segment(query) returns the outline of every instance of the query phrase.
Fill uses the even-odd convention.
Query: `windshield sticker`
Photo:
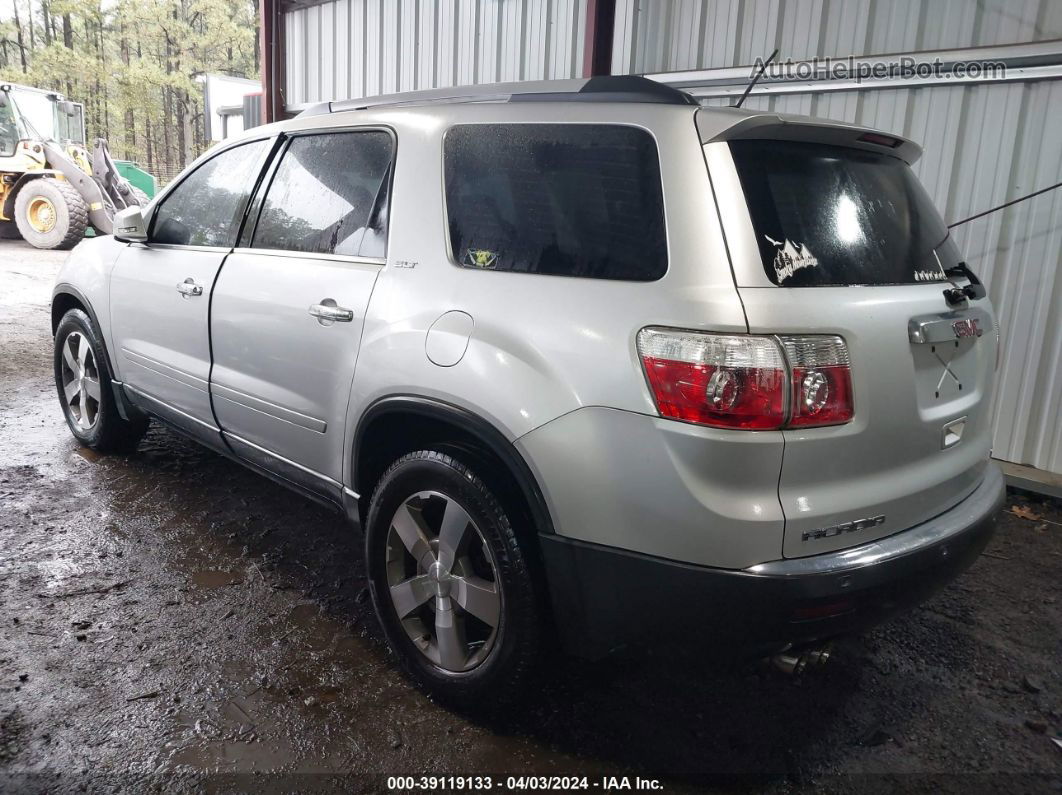
[[[799,270],[811,267],[817,267],[819,263],[816,257],[803,245],[795,244],[788,239],[781,241],[776,240],[767,235],[763,236],[776,247],[776,251],[773,263],[779,284],[790,278]]]
[[[494,269],[498,257],[497,253],[489,250],[475,249],[468,249],[466,256],[466,263],[472,267],[484,269]]]

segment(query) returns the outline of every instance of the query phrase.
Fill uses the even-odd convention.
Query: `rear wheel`
[[[102,452],[132,450],[143,435],[147,426],[146,418],[123,419],[118,410],[107,367],[103,347],[88,315],[79,309],[71,309],[63,317],[56,331],[54,347],[54,373],[59,399],[70,430],[82,444]]]
[[[464,706],[485,706],[517,695],[541,650],[541,616],[528,562],[513,529],[509,513],[477,473],[459,460],[439,451],[423,450],[402,457],[385,472],[374,492],[367,517],[366,554],[373,602],[389,643],[410,675],[421,685],[442,699]]]
[[[69,182],[49,177],[42,177],[28,182],[19,191],[15,200],[15,220],[21,236],[33,246],[43,249],[70,249],[84,237],[88,222],[88,209],[82,197]]]

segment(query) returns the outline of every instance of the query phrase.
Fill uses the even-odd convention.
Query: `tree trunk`
[[[102,123],[101,100],[99,88],[99,77],[97,68],[95,78],[95,90],[91,91],[92,113],[92,128],[99,130]],[[86,16],[84,23],[84,49],[87,51],[90,45],[94,46],[95,40],[91,27],[91,20]],[[89,74],[86,78],[92,78]],[[83,84],[79,80],[79,86]]]
[[[42,12],[44,36],[46,46],[51,45],[53,39],[51,26],[52,24],[51,17],[49,11],[48,4],[46,0],[42,2]]]
[[[203,109],[197,98],[193,103],[193,126],[195,137],[195,151],[196,157],[206,149],[205,134],[205,126]]]
[[[260,26],[261,24],[259,0],[252,0],[254,12],[254,25],[253,58],[253,64],[256,75],[261,75],[261,38]]]
[[[29,35],[30,49],[32,51],[36,49],[36,42],[34,29],[33,10],[33,0],[27,0],[28,8],[28,16],[27,23]]]
[[[96,45],[97,60],[96,77],[97,92],[101,96],[102,108],[102,125],[97,128],[98,136],[103,138],[109,142],[112,136],[110,126],[110,100],[108,88],[110,81],[104,81],[101,86],[100,76],[109,74],[104,36],[104,16],[101,2],[97,2],[96,14],[97,18]]]
[[[146,156],[147,168],[150,173],[157,174],[157,171],[153,146],[153,137],[150,117],[145,117]]]
[[[123,145],[126,160],[138,161],[135,116],[131,103],[125,111]],[[120,25],[120,55],[122,62],[127,69],[130,65],[130,49],[124,21]],[[122,96],[123,102],[128,102],[127,97]]]
[[[27,63],[26,50],[24,42],[23,28],[21,22],[19,13],[18,0],[13,0],[14,17],[14,21],[16,28],[16,33],[17,45],[19,49],[22,72],[28,74],[28,67]]]
[[[185,104],[183,96],[185,92],[177,90],[173,94],[176,122],[177,169],[183,169],[186,164],[186,126],[185,122],[186,112]]]
[[[195,142],[194,112],[191,98],[188,92],[184,92],[184,142],[185,146],[184,151],[184,166],[194,160],[197,153]]]

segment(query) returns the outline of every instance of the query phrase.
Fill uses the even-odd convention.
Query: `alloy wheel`
[[[66,337],[62,344],[62,380],[67,412],[78,428],[84,431],[91,430],[98,418],[100,408],[101,392],[99,372],[91,346],[86,335],[74,331]]]
[[[484,536],[464,508],[453,499],[437,491],[424,491],[407,498],[396,511],[389,526],[386,547],[386,578],[393,607],[407,635],[417,649],[434,664],[447,671],[457,673],[472,670],[487,658],[497,639],[502,612],[502,591],[497,566]]]

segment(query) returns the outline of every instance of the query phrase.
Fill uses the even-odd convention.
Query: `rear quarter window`
[[[907,164],[892,155],[847,147],[773,140],[740,140],[729,143],[752,220],[765,272],[773,283],[784,287],[905,284],[945,280],[944,270],[958,263],[960,256],[932,202]]]
[[[449,238],[454,261],[460,266],[478,269],[619,280],[650,281],[662,277],[668,268],[660,170],[655,139],[643,129],[616,125],[568,124],[502,124],[498,125],[459,125],[447,130],[444,143],[444,161]]]

